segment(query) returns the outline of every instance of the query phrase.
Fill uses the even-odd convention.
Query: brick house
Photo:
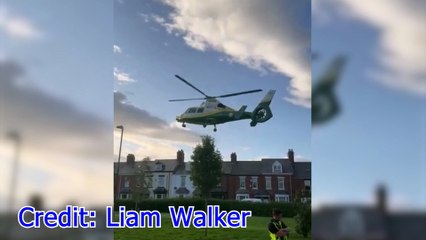
[[[221,183],[217,188],[212,191],[212,196],[227,199],[231,199],[242,200],[248,198],[257,198],[266,201],[282,201],[286,202],[294,200],[296,194],[304,192],[310,196],[311,180],[311,162],[294,162],[294,151],[290,148],[287,158],[264,158],[259,161],[238,160],[236,152],[231,154],[231,161],[227,162],[223,162],[222,169],[223,174]]]
[[[266,201],[282,201],[286,202],[294,200],[295,195],[303,191],[308,193],[308,197],[310,196],[311,174],[311,162],[294,162],[294,152],[290,148],[287,158],[264,158],[259,161],[253,160],[247,161],[237,160],[237,153],[232,153],[230,161],[224,161],[222,164],[222,175],[220,184],[211,192],[211,196],[216,198],[242,200],[248,198],[257,198]],[[149,183],[148,190],[143,193],[138,192],[146,197],[158,199],[173,197],[192,197],[195,189],[190,178],[190,162],[184,162],[184,152],[181,150],[177,152],[176,159],[159,159],[151,161],[139,161],[135,162],[133,158],[127,158],[126,162],[120,164],[120,174],[121,181],[119,198],[124,199],[131,198],[132,194],[136,193],[138,188],[138,170],[145,169],[145,175]],[[118,190],[118,181],[115,181],[115,194]],[[115,162],[115,173],[118,165]]]
[[[163,159],[135,161],[130,154],[127,157],[126,162],[121,162],[119,170],[119,179],[116,175],[114,183],[115,189],[115,196],[119,196],[120,199],[128,199],[132,197],[132,194],[137,193],[144,195],[145,197],[159,199],[171,197],[175,196],[175,181],[174,177],[177,172],[179,172],[181,177],[185,171],[182,172],[182,168],[185,168],[184,155],[183,150],[178,151],[175,159]],[[140,171],[144,171],[144,175],[147,187],[143,193],[137,191],[141,184],[138,175]],[[118,172],[117,171],[118,164],[114,162],[114,173]],[[117,191],[119,191],[120,195],[117,195]],[[121,187],[118,187],[119,183]]]

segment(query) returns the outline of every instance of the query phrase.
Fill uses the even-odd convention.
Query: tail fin
[[[244,113],[247,107],[246,105],[243,105],[238,111],[235,115],[236,120],[237,119],[240,119],[241,117]]]
[[[325,71],[318,80],[317,85],[335,85],[335,84],[338,80],[341,74],[346,63],[346,57],[344,56],[338,56],[332,60],[330,64]]]
[[[312,123],[315,124],[326,122],[332,118],[338,113],[340,109],[338,101],[334,91],[335,86],[338,81],[343,70],[347,59],[343,56],[338,56],[332,61],[327,69],[317,82],[312,91]]]
[[[274,90],[270,90],[265,96],[262,100],[257,106],[252,113],[252,120],[250,124],[253,128],[258,123],[262,123],[268,121],[273,115],[271,110],[269,106],[271,102],[276,91]]]

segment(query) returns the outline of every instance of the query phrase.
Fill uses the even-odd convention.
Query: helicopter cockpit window
[[[198,108],[197,111],[197,113],[202,113],[204,110],[204,108]]]
[[[226,106],[224,104],[220,103],[218,103],[217,107],[222,108],[226,108]]]
[[[198,108],[190,108],[185,112],[188,113],[195,113],[197,109]]]

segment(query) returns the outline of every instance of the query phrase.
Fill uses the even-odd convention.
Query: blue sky
[[[47,6],[45,11],[23,1],[6,1],[7,5],[1,5],[3,14],[7,16],[9,22],[22,20],[23,26],[31,29],[28,34],[15,35],[11,34],[12,30],[1,32],[0,37],[2,44],[1,52],[3,56],[11,57],[21,62],[29,73],[31,77],[30,82],[49,94],[69,101],[81,110],[93,113],[109,121],[112,119],[112,109],[106,111],[106,107],[113,103],[104,100],[110,99],[110,91],[113,85],[113,78],[108,70],[112,65],[112,53],[104,51],[112,42],[112,3],[106,2],[102,4],[84,1],[84,7],[73,1],[55,4],[48,0],[42,0],[38,4]],[[90,17],[91,21],[86,20]]]
[[[384,81],[401,81],[401,86],[394,87],[381,82],[374,73],[397,73],[405,70],[403,61],[397,68],[383,64],[383,42],[387,41],[386,37],[399,30],[385,24],[378,11],[374,12],[378,15],[370,16],[354,2],[345,1],[347,5],[330,7],[328,11],[319,8],[317,14],[313,16],[315,23],[312,30],[313,50],[319,53],[319,59],[313,63],[313,77],[314,81],[332,58],[337,55],[342,54],[348,56],[348,63],[336,90],[343,112],[331,122],[323,126],[314,127],[312,133],[313,177],[315,184],[314,193],[316,204],[327,202],[374,202],[374,189],[380,182],[388,186],[391,204],[395,209],[409,207],[426,208],[426,191],[424,187],[426,180],[426,154],[425,150],[426,122],[425,96],[413,90],[424,88],[424,79],[418,79],[418,86],[401,87],[415,83],[396,74]],[[394,49],[392,58],[399,59],[404,53]],[[404,18],[415,18],[415,13]],[[398,5],[394,3],[382,3],[386,5]],[[410,29],[410,25],[400,27]],[[401,16],[394,15],[396,20]],[[395,42],[399,39],[388,39]],[[409,49],[404,48],[408,53]]]
[[[211,44],[209,37],[199,41],[195,47],[185,40],[191,30],[183,31],[171,31],[166,26],[174,21],[169,15],[178,11],[179,6],[167,6],[159,1],[125,1],[115,3],[114,34],[114,44],[121,50],[115,52],[115,61],[116,73],[131,79],[131,82],[115,81],[115,90],[125,94],[129,103],[173,125],[173,128],[181,128],[174,124],[176,115],[180,114],[191,106],[198,106],[201,102],[191,102],[169,103],[167,99],[193,97],[199,97],[199,94],[175,78],[173,74],[178,74],[209,94],[215,95],[259,88],[265,92],[231,98],[223,99],[223,103],[237,109],[244,105],[248,105],[248,110],[253,110],[269,89],[278,90],[271,105],[274,116],[271,120],[254,128],[249,126],[249,121],[239,121],[218,126],[218,132],[213,133],[212,126],[204,129],[200,126],[188,126],[191,132],[198,135],[209,134],[216,138],[218,147],[224,156],[224,160],[229,160],[230,153],[235,151],[240,159],[250,160],[262,157],[285,157],[289,148],[293,148],[299,157],[311,160],[310,139],[310,109],[304,106],[296,105],[284,99],[293,97],[288,89],[290,80],[281,70],[274,70],[273,63],[263,63],[266,60],[253,57],[254,61],[262,62],[260,66],[249,66],[246,61],[238,62],[236,54],[227,54],[226,50],[216,49],[212,46],[204,49],[196,49],[198,45]],[[183,144],[176,141],[166,146],[174,151],[157,152],[144,151],[140,149],[157,149],[142,146],[154,144],[158,140],[154,137],[149,139],[137,140],[129,140],[125,153],[136,150],[138,159],[146,156],[163,157],[174,157],[175,150],[183,148],[187,154],[185,159],[188,160],[194,144],[194,138],[188,143]],[[310,8],[306,1],[299,4],[300,16],[294,16],[293,24],[302,32],[310,32]],[[299,49],[297,57],[309,61],[309,47]],[[278,18],[271,20],[278,26],[287,24]],[[219,11],[217,6],[209,6],[209,11]],[[274,40],[280,40],[280,35],[269,37]],[[231,39],[235,37],[231,31],[226,36]],[[308,67],[306,74],[311,74]],[[127,125],[116,121],[116,124]],[[272,25],[270,31],[275,32]],[[198,32],[191,32],[194,36]]]
[[[112,1],[57,1],[43,0],[36,3],[25,1],[0,1],[0,66],[1,70],[0,89],[0,157],[1,161],[0,172],[1,177],[0,192],[0,211],[9,208],[5,203],[9,192],[14,149],[13,141],[4,137],[8,131],[13,130],[20,134],[22,141],[18,178],[16,207],[23,205],[33,193],[43,195],[46,206],[53,208],[72,201],[88,205],[103,204],[110,202],[112,181],[111,168],[113,143],[111,136],[113,113],[113,101],[112,97],[113,81],[112,71],[113,65],[113,55],[111,48],[113,41]],[[97,197],[93,198],[93,191],[97,192]]]

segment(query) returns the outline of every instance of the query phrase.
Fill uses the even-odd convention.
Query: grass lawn
[[[203,237],[205,229],[197,229],[193,227],[187,229],[185,228],[174,229],[172,226],[169,214],[162,213],[162,229],[151,229],[147,228],[137,229],[115,229],[114,239],[125,240],[268,240],[267,225],[271,218],[263,217],[248,217],[248,228],[244,229],[208,229],[208,238]],[[284,221],[287,226],[291,229],[290,234],[290,240],[306,240],[311,238],[304,238],[296,233],[295,232],[295,223],[293,219],[289,218],[285,218]]]

